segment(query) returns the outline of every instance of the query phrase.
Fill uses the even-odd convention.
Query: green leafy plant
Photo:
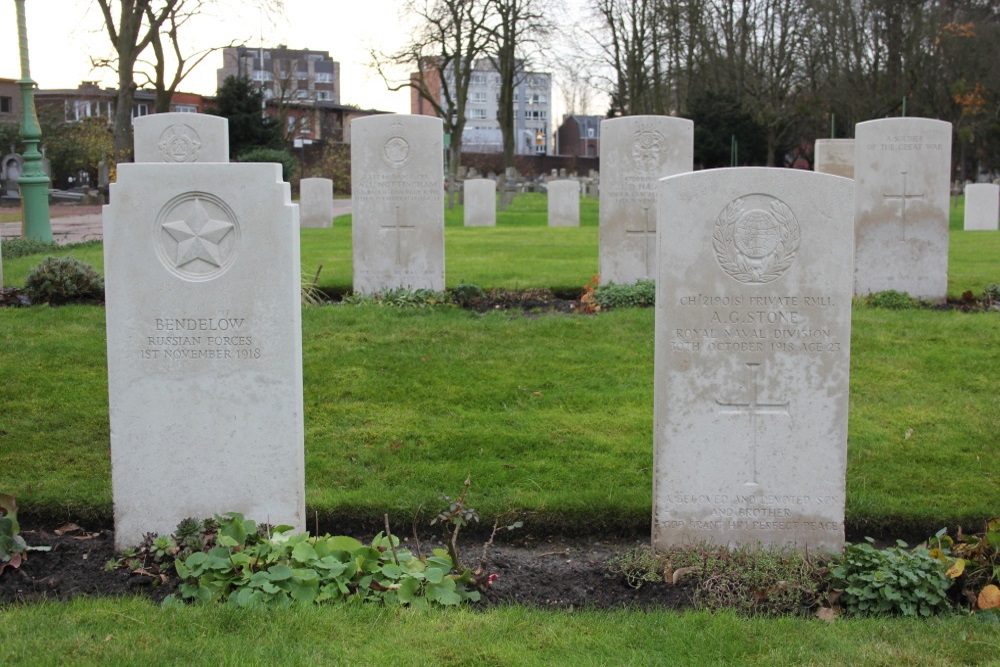
[[[26,560],[28,551],[49,551],[52,547],[38,546],[28,546],[20,533],[20,527],[17,517],[17,507],[14,496],[6,494],[0,494],[0,575],[6,568],[17,569]]]
[[[949,611],[951,607],[947,595],[951,582],[941,562],[933,557],[925,547],[908,550],[905,542],[897,540],[897,546],[876,550],[873,538],[866,538],[866,543],[848,544],[843,554],[831,565],[830,581],[834,591],[842,591],[840,601],[848,612],[860,614],[883,613],[896,613],[906,616],[928,616]]]
[[[1000,304],[1000,284],[996,283],[992,283],[987,285],[984,291],[984,299],[987,303],[988,306],[992,306]]]
[[[450,496],[442,494],[439,498],[448,505],[431,521],[431,525],[439,524],[443,528],[448,547],[448,552],[457,569],[461,567],[457,539],[461,529],[473,522],[479,523],[479,516],[475,509],[467,504],[467,498],[471,482],[471,476],[467,476],[462,492],[459,497],[453,500]]]
[[[450,299],[448,293],[425,289],[412,289],[402,287],[366,294],[353,294],[345,296],[341,303],[345,305],[366,306],[384,306],[402,308],[423,308],[450,304]]]
[[[246,163],[250,162],[267,163],[277,163],[282,165],[282,179],[287,182],[290,182],[297,170],[298,163],[294,155],[289,150],[263,147],[258,147],[247,150],[236,157],[236,162]]]
[[[463,307],[470,305],[478,299],[482,299],[485,295],[484,291],[479,286],[465,283],[461,283],[450,290],[451,298],[454,302]]]
[[[182,582],[177,593],[164,600],[164,605],[175,605],[186,601],[201,602],[224,601],[241,606],[287,607],[296,604],[307,604],[371,601],[420,607],[436,604],[448,606],[479,599],[469,571],[456,572],[446,550],[438,549],[428,556],[419,556],[400,548],[398,538],[380,532],[368,546],[351,537],[331,536],[312,537],[308,533],[293,535],[289,526],[279,526],[261,533],[253,522],[236,513],[215,517],[219,524],[216,546],[205,552],[197,552],[175,562],[174,567]]]
[[[921,302],[907,293],[894,290],[886,290],[873,293],[864,298],[865,304],[873,307],[894,310],[902,310],[913,309],[921,307]]]
[[[655,281],[647,279],[642,279],[633,284],[627,285],[611,283],[600,285],[594,288],[594,298],[602,309],[633,307],[652,307],[655,303]]]
[[[104,288],[103,280],[93,267],[70,256],[65,257],[47,257],[39,264],[31,269],[25,281],[24,289],[33,301],[55,304],[61,304],[77,300],[98,299],[102,297]]]
[[[934,537],[929,540],[930,556],[938,560],[946,569],[946,575],[961,585],[961,589],[972,609],[986,610],[1000,608],[1000,517],[986,521],[985,530],[979,534],[965,534],[959,527],[954,538],[947,534],[947,529],[941,529]]]
[[[610,558],[605,564],[605,577],[610,579],[623,578],[629,587],[639,589],[646,583],[662,583],[667,580],[665,575],[668,562],[664,557],[646,546],[638,546]]]
[[[53,241],[43,241],[35,239],[25,238],[12,238],[3,240],[2,252],[4,259],[12,259],[26,256],[34,254],[49,253],[60,250],[60,245]]]

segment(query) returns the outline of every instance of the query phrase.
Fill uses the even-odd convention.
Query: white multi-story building
[[[283,45],[273,48],[227,47],[223,49],[223,67],[217,70],[217,83],[220,88],[228,76],[246,76],[260,85],[266,99],[293,100],[297,102],[323,102],[340,103],[340,63],[332,60],[328,51],[318,51],[290,49]]]

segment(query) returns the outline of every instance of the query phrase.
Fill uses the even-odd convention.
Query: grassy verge
[[[596,531],[614,528],[641,533],[649,528],[651,486],[653,311],[629,309],[599,315],[530,317],[500,313],[481,316],[454,309],[410,311],[331,306],[304,310],[304,361],[307,505],[327,518],[378,520],[386,510],[406,525],[421,504],[430,513],[440,494],[456,492],[468,473],[474,480],[472,503],[484,515],[517,510],[533,530]],[[896,312],[859,307],[854,316],[847,510],[850,526],[867,532],[892,527],[929,533],[945,525],[966,524],[995,515],[1000,494],[1000,460],[995,417],[1000,411],[995,379],[1000,375],[1000,319],[993,313],[970,314],[921,310]],[[0,354],[6,378],[0,386],[0,488],[17,495],[25,513],[111,516],[103,310],[90,307],[11,309],[0,311]]]
[[[801,619],[747,619],[728,614],[648,612],[548,611],[512,607],[481,611],[463,609],[422,613],[374,606],[264,610],[211,606],[183,609],[160,609],[140,600],[78,600],[68,604],[45,604],[5,609],[4,664],[160,664],[164,663],[253,665],[334,663],[339,664],[465,665],[470,664],[534,665],[567,664],[786,665],[859,664],[868,665],[968,665],[989,663],[1000,647],[1000,628],[967,617],[913,621],[890,619],[844,619],[830,623]]]

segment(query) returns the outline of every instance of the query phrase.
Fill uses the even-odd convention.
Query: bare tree
[[[406,0],[403,11],[416,18],[416,26],[410,41],[397,51],[390,53],[371,51],[372,61],[390,90],[395,91],[410,87],[425,101],[443,121],[445,134],[450,135],[449,156],[449,173],[453,181],[461,164],[462,136],[466,121],[466,106],[469,88],[476,60],[484,55],[489,37],[487,25],[490,8],[486,0]],[[404,66],[417,69],[404,81],[394,80],[388,71],[394,67]]]

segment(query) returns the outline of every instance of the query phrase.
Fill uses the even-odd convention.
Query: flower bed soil
[[[612,556],[634,546],[635,542],[585,542],[559,539],[547,540],[526,539],[518,543],[492,545],[488,553],[486,571],[498,575],[478,605],[521,604],[546,608],[645,608],[684,609],[692,607],[692,587],[682,582],[677,586],[646,584],[636,591],[621,580],[605,578],[605,562]],[[163,582],[157,577],[120,570],[106,571],[105,564],[114,557],[113,534],[109,531],[90,532],[80,529],[57,535],[50,529],[21,531],[29,546],[51,546],[51,552],[32,551],[19,569],[7,569],[0,573],[0,604],[70,599],[80,597],[141,595],[158,602],[175,590],[178,584],[176,577]],[[478,567],[482,551],[482,542],[468,542],[460,553],[470,566]],[[438,545],[424,542],[422,548],[425,552]]]

